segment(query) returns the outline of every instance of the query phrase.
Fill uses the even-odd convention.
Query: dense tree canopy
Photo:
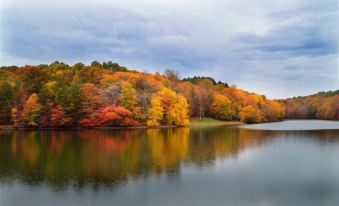
[[[321,92],[313,95],[302,97],[297,97],[285,100],[283,100],[286,106],[286,118],[303,119],[322,119],[339,120],[339,90],[335,90],[337,91]]]
[[[20,67],[12,66],[0,68],[0,124],[12,124],[18,126],[39,126],[44,127],[79,126],[119,126],[142,125],[156,126],[163,125],[176,125],[180,126],[189,124],[189,117],[200,117],[207,116],[223,120],[239,120],[250,123],[276,121],[286,118],[306,118],[339,119],[338,91],[327,93],[320,93],[316,95],[285,100],[268,100],[265,96],[247,92],[233,86],[229,87],[227,83],[217,82],[209,77],[197,77],[180,79],[178,72],[169,69],[162,75],[158,73],[152,74],[130,70],[110,61],[101,63],[94,60],[89,67],[79,62],[72,66],[56,61],[49,65],[27,66]]]

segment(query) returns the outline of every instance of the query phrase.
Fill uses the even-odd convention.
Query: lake
[[[320,128],[311,121],[299,121],[294,124],[287,121],[263,126],[260,124],[246,128],[232,126],[153,129],[101,130],[33,130],[0,131],[0,206],[7,206],[52,206],[56,205],[71,206],[107,205],[128,206],[132,205],[143,206],[166,206],[170,205],[181,206],[217,206],[221,205],[240,206],[292,206],[339,206],[339,127],[332,125],[339,122],[323,121]],[[296,124],[303,125],[314,130],[303,130],[297,131]],[[277,130],[271,129],[278,126]],[[330,125],[326,128],[326,122]]]

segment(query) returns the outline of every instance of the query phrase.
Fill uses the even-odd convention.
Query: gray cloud
[[[193,75],[209,75],[219,80],[225,81],[251,91],[262,93],[274,98],[310,94],[321,90],[338,89],[338,9],[336,0],[326,0],[322,1],[286,0],[267,1],[263,0],[211,1],[190,0],[184,1],[155,0],[95,1],[68,1],[64,0],[54,1],[31,0],[23,2],[19,0],[4,0],[1,9],[1,63],[6,65],[15,64],[26,64],[49,63],[54,60],[61,60],[71,64],[80,61],[88,63],[94,59],[101,61],[113,60],[135,69],[150,71],[158,71],[170,67],[180,71],[182,76]]]

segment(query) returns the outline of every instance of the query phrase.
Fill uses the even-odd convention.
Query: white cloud
[[[216,79],[239,85],[245,89],[266,94],[270,97],[280,97],[291,96],[338,88],[337,62],[338,52],[338,32],[335,28],[338,24],[337,4],[335,0],[277,0],[273,1],[259,0],[222,0],[189,0],[185,1],[173,0],[100,0],[96,1],[84,0],[57,0],[3,0],[1,10],[2,46],[0,55],[2,64],[23,64],[48,63],[56,59],[72,63],[80,61],[88,63],[93,59],[117,61],[135,69],[154,71],[170,67],[179,70],[182,75],[210,75]],[[324,81],[315,81],[318,74]]]

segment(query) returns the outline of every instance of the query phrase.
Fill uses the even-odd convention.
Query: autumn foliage
[[[89,118],[82,119],[79,124],[82,126],[92,127],[97,126],[127,126],[136,125],[137,123],[134,119],[133,121],[133,116],[132,112],[122,107],[113,105],[110,105],[103,108],[98,112],[91,114]]]
[[[22,118],[25,123],[26,124],[30,126],[34,126],[38,125],[39,114],[40,106],[38,101],[38,97],[36,93],[33,93],[28,99],[25,104],[23,108],[22,114]]]
[[[181,126],[189,124],[188,117],[189,119],[188,110],[188,104],[186,98],[181,95],[178,95],[173,91],[167,88],[166,87],[152,96],[151,105],[148,112],[149,114],[147,125],[152,126],[157,126],[161,123],[169,125],[174,125]]]
[[[297,97],[288,99],[283,101],[286,106],[286,118],[301,119],[320,119],[339,120],[339,90],[335,91],[321,92],[320,93],[303,97]]]
[[[152,74],[130,70],[115,63],[109,62],[100,63],[95,61],[89,66],[79,63],[72,66],[59,62],[55,62],[49,65],[28,66],[20,67],[13,66],[0,68],[0,124],[12,124],[18,126],[58,127],[77,126],[93,127],[102,126],[122,126],[145,125],[151,126],[168,125],[182,126],[189,124],[189,117],[211,117],[222,120],[238,120],[249,123],[276,121],[286,118],[304,118],[339,119],[338,92],[326,93],[300,98],[281,100],[269,100],[265,96],[245,91],[208,77],[197,77],[181,79],[176,71],[166,70],[163,75],[159,73]]]

